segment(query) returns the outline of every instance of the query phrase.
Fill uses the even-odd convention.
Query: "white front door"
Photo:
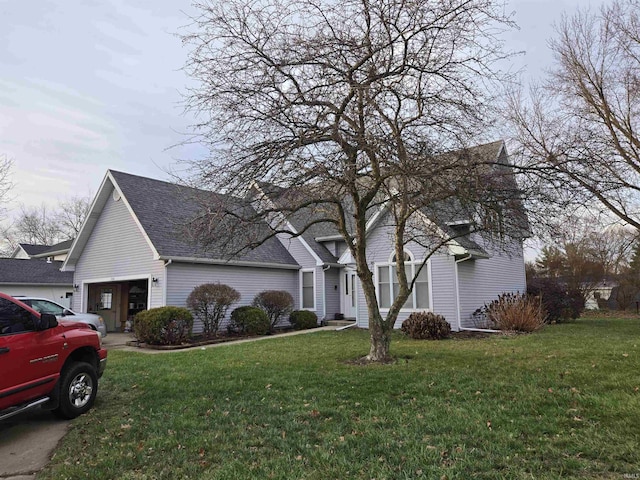
[[[357,288],[357,273],[353,270],[346,270],[342,278],[342,305],[345,318],[356,318]]]

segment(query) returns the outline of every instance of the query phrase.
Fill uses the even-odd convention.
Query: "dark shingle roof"
[[[73,272],[60,272],[63,262],[59,261],[48,262],[44,260],[26,259],[0,258],[0,284],[48,284],[73,285]]]
[[[222,198],[229,202],[237,201],[232,198],[206,191],[157,180],[111,170],[112,175],[158,253],[161,257],[170,258],[174,257],[223,260],[228,258],[222,246],[213,244],[206,247],[188,239],[189,220],[199,214],[203,205]],[[263,244],[232,259],[238,261],[290,265],[297,266],[297,263],[277,238],[269,238]],[[255,224],[253,228],[267,230],[266,224]],[[260,232],[254,232],[259,236]]]
[[[31,254],[31,256],[36,258],[39,257],[44,257],[52,254],[69,250],[73,242],[73,239],[70,239],[45,248],[46,249],[37,254]]]
[[[31,244],[23,243],[19,243],[20,247],[30,256],[38,255],[39,254],[51,248],[50,246],[44,245]]]

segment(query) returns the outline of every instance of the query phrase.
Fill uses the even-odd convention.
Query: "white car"
[[[96,314],[84,313],[77,313],[51,300],[43,298],[22,296],[13,296],[17,299],[26,304],[35,310],[40,313],[49,313],[55,315],[59,320],[62,319],[76,321],[88,324],[91,328],[97,331],[104,337],[107,335],[106,325],[102,317]]]

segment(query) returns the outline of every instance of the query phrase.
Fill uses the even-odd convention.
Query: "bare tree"
[[[65,200],[61,201],[58,207],[56,217],[56,221],[61,231],[62,235],[68,239],[74,239],[78,234],[88,213],[91,202],[91,197],[73,196]]]
[[[1,235],[5,243],[13,250],[20,243],[26,243],[44,245],[52,245],[65,240],[73,239],[79,232],[88,212],[90,204],[90,197],[73,196],[60,202],[54,209],[50,209],[47,205],[43,204],[38,207],[28,207],[22,204],[19,212],[12,224],[3,229]]]
[[[553,194],[561,205],[584,205],[612,213],[636,229],[640,228],[640,105],[640,0],[616,0],[595,12],[582,10],[572,16],[565,16],[557,27],[557,37],[549,43],[555,55],[555,65],[546,82],[531,87],[528,97],[521,92],[512,94],[508,111],[514,128],[523,169],[530,174],[529,179],[536,183],[548,194]]]
[[[380,211],[388,215],[397,260],[404,258],[404,246],[414,241],[428,248],[421,269],[431,254],[461,233],[442,229],[443,218],[474,219],[472,230],[491,232],[505,239],[505,217],[523,220],[522,215],[504,215],[505,209],[519,206],[517,189],[508,164],[464,148],[485,134],[492,120],[491,98],[499,79],[494,62],[504,57],[499,33],[512,25],[498,2],[491,0],[418,0],[411,2],[352,0],[272,0],[256,1],[232,0],[222,3],[205,1],[197,4],[200,14],[183,40],[191,49],[186,69],[199,83],[188,93],[187,106],[199,115],[198,138],[210,147],[211,158],[191,164],[199,185],[227,194],[215,198],[190,225],[195,239],[205,243],[223,239],[229,255],[253,247],[276,235],[300,235],[327,224],[344,239],[352,255],[367,304],[371,342],[368,360],[381,361],[389,358],[390,331],[418,276],[410,279],[404,268],[397,268],[397,294],[384,318],[380,312],[371,268],[367,259],[367,222]],[[227,241],[238,231],[244,232],[241,243]],[[295,217],[301,228],[291,229],[289,220]],[[266,219],[270,229],[257,228]]]
[[[15,243],[26,243],[44,245],[52,245],[60,241],[61,235],[60,227],[55,219],[55,213],[48,209],[43,203],[40,207],[27,207],[22,204],[20,213],[12,228],[12,234]]]
[[[8,195],[13,186],[11,179],[11,172],[13,164],[13,161],[9,159],[6,155],[0,155],[0,220],[2,219],[7,209]]]

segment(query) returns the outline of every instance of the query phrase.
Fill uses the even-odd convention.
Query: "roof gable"
[[[75,264],[82,252],[106,202],[112,194],[120,197],[125,203],[128,209],[152,250],[155,258],[161,260],[203,261],[208,263],[213,260],[227,261],[226,252],[212,247],[200,245],[190,239],[188,233],[189,221],[197,215],[207,200],[221,196],[215,193],[140,176],[109,170],[90,209],[88,217],[72,247],[65,265]],[[262,263],[272,265],[299,266],[278,240],[274,238],[266,241],[255,249],[233,259],[235,263],[240,262]]]

